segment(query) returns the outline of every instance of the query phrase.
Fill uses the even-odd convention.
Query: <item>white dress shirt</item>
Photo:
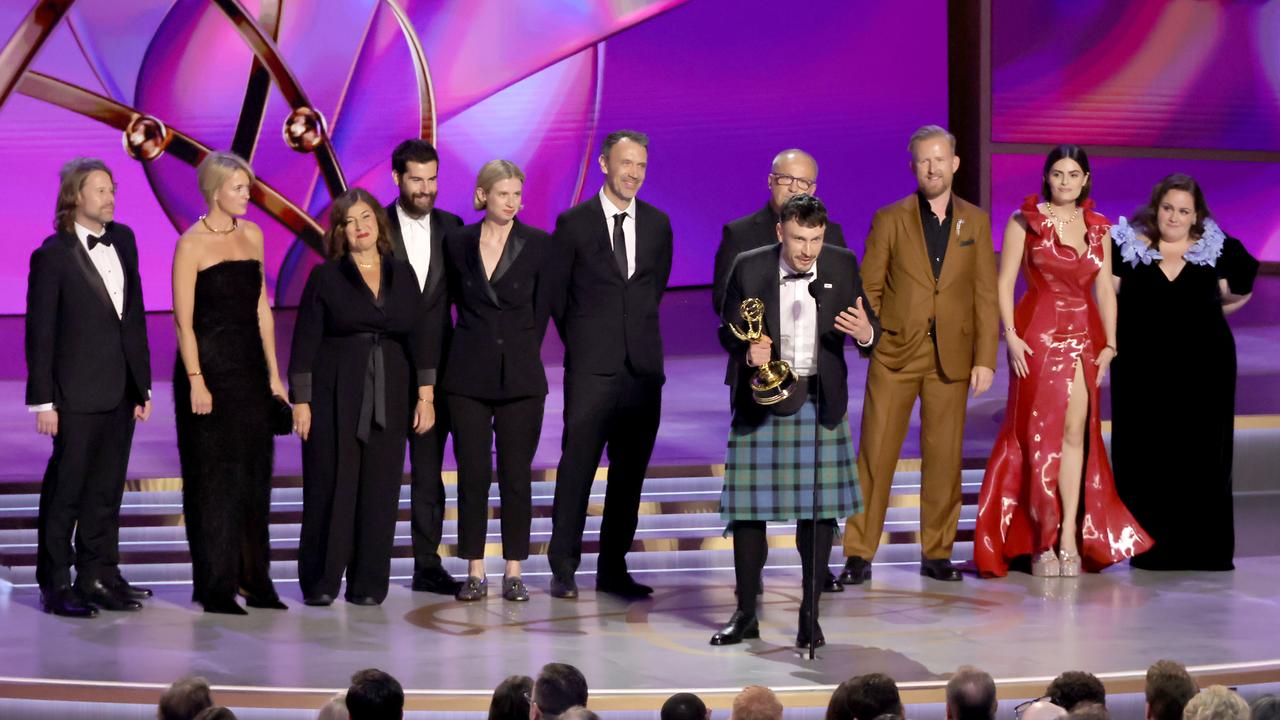
[[[626,244],[626,250],[628,270],[628,280],[634,275],[636,267],[636,226],[635,222],[636,208],[636,201],[634,196],[626,210],[619,210],[606,195],[602,186],[599,194],[609,234],[610,243],[612,248],[614,228],[614,216],[620,212],[626,212],[627,215],[623,221],[623,231]]]
[[[421,289],[425,289],[431,257],[431,238],[430,213],[416,219],[407,214],[397,201],[396,208],[400,226],[402,239],[404,243],[409,262],[413,268]]]
[[[816,278],[817,262],[808,270],[811,274],[806,278],[785,279],[785,276],[797,273],[780,256],[778,270],[779,284],[780,358],[789,364],[796,375],[804,377],[816,374],[817,302],[809,293],[809,283]]]
[[[122,264],[115,247],[98,243],[90,250],[89,241],[90,236],[99,236],[103,233],[96,233],[76,222],[74,228],[76,235],[102,280],[118,317],[122,319],[124,306],[125,278]],[[53,403],[28,406],[29,412],[42,412],[56,409]]]

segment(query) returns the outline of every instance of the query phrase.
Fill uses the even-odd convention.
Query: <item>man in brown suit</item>
[[[859,584],[871,577],[871,562],[880,541],[896,465],[917,396],[921,401],[921,574],[939,580],[958,581],[962,577],[950,561],[961,504],[962,436],[969,388],[975,398],[990,388],[996,363],[999,319],[995,290],[996,268],[988,213],[952,194],[952,178],[959,165],[954,137],[943,128],[930,125],[917,130],[910,140],[911,166],[918,182],[918,192],[876,211],[861,268],[864,290],[884,329],[868,369],[862,419],[858,469],[865,510],[848,518],[844,543],[846,564],[839,580],[845,584]]]

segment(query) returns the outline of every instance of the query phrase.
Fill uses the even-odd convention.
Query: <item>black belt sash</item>
[[[367,444],[373,425],[384,430],[386,426],[386,388],[385,361],[382,347],[383,333],[356,333],[352,336],[370,339],[373,344],[371,348],[365,374],[360,414],[357,429],[357,439]]]

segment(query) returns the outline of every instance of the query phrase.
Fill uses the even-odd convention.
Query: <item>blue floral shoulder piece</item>
[[[1215,266],[1218,259],[1222,253],[1226,235],[1212,218],[1205,220],[1203,224],[1204,230],[1201,238],[1191,245],[1184,254],[1184,259],[1188,262],[1199,265],[1210,266]]]
[[[1122,260],[1136,268],[1139,263],[1145,265],[1162,260],[1162,256],[1158,249],[1144,243],[1137,235],[1136,231],[1129,225],[1126,216],[1120,216],[1117,222],[1110,229],[1111,237],[1115,240],[1120,251]]]

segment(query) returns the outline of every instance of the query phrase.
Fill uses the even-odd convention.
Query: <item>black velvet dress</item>
[[[1117,490],[1126,507],[1154,541],[1154,548],[1131,559],[1132,567],[1155,570],[1233,570],[1234,534],[1232,490],[1233,439],[1237,367],[1234,338],[1223,314],[1219,280],[1224,278],[1233,294],[1249,294],[1259,266],[1237,239],[1219,235],[1215,239],[1206,228],[1206,242],[1188,249],[1186,265],[1171,281],[1162,270],[1157,256],[1140,257],[1150,249],[1119,240],[1113,253],[1113,272],[1121,279],[1117,325],[1118,354],[1112,365],[1112,457]]]
[[[193,599],[209,608],[234,603],[238,592],[255,601],[270,603],[278,598],[269,574],[270,554],[268,520],[273,459],[273,435],[269,419],[273,402],[257,314],[262,281],[261,264],[255,260],[223,261],[197,273],[193,321],[203,378],[212,398],[212,413],[201,416],[192,414],[189,379],[180,354],[177,359],[173,384],[179,449],[183,478],[183,507],[193,566]]]

